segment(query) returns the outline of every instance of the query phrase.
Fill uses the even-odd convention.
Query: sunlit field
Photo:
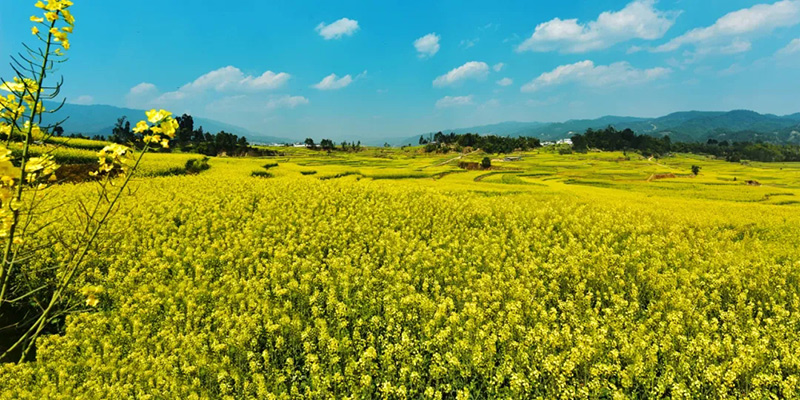
[[[560,156],[545,149],[519,154],[520,161],[502,161],[506,156],[494,155],[490,170],[467,171],[458,167],[459,161],[481,161],[485,153],[429,155],[416,148],[367,150],[356,154],[328,153],[304,149],[274,148],[285,154],[267,158],[211,158],[209,170],[195,175],[158,176],[158,172],[183,167],[190,154],[150,154],[108,228],[113,250],[99,252],[77,288],[99,288],[97,311],[68,316],[65,334],[40,337],[34,362],[1,366],[2,398],[613,398],[621,397],[738,398],[797,397],[800,362],[800,254],[795,243],[800,231],[800,165],[790,164],[729,163],[686,154],[651,160],[635,154],[604,152]],[[53,186],[59,200],[76,200],[94,182]],[[67,254],[58,246],[46,250],[54,260]],[[66,228],[63,221],[45,228],[53,232]],[[691,175],[691,165],[702,166],[699,176]],[[77,289],[69,296],[84,297]]]
[[[800,0],[773,0],[763,3],[635,0],[599,2],[461,2],[454,8],[420,2],[193,2],[41,0],[0,2],[0,47],[7,64],[0,64],[0,400],[99,399],[431,399],[798,399],[800,392],[800,114],[796,109]]]

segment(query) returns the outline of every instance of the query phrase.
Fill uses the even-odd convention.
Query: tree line
[[[312,138],[306,138],[304,142],[307,148],[314,150],[321,150],[330,152],[332,151],[355,152],[359,152],[364,149],[362,146],[360,141],[356,142],[350,142],[342,141],[338,147],[335,142],[330,139],[322,139],[319,144],[315,143]]]
[[[426,138],[420,135],[419,142],[420,145],[425,145],[425,151],[429,152],[446,153],[450,151],[461,151],[466,148],[480,149],[488,153],[510,153],[516,151],[525,151],[536,148],[541,147],[541,141],[537,138],[520,136],[516,138],[492,135],[481,135],[472,133],[460,134],[453,133],[445,134],[440,131]]]
[[[211,156],[223,154],[230,156],[253,156],[274,155],[275,151],[253,148],[245,137],[222,131],[215,134],[204,131],[202,125],[195,130],[192,115],[184,114],[176,119],[179,125],[174,138],[170,142],[170,149],[164,150],[167,151],[176,148],[184,152],[191,152]],[[124,116],[117,120],[110,136],[106,139],[112,142],[123,144],[135,142],[135,134],[132,130],[130,121]]]
[[[644,135],[638,135],[630,129],[620,131],[610,126],[599,130],[588,129],[585,133],[572,136],[573,151],[584,152],[591,148],[607,151],[635,151],[647,156],[659,156],[673,152],[703,154],[725,159],[732,162],[737,162],[744,160],[767,162],[800,161],[800,146],[787,144],[783,145],[767,143],[739,142],[718,141],[710,138],[706,143],[672,142],[668,135],[660,138]]]

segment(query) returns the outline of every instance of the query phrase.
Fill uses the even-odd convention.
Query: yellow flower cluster
[[[74,291],[74,302],[103,310],[70,316],[65,334],[40,338],[36,362],[0,366],[0,397],[27,399],[50,398],[395,398],[400,399],[491,398],[512,399],[667,398],[797,398],[800,394],[800,252],[795,245],[800,229],[797,208],[744,203],[733,213],[697,199],[652,199],[641,205],[627,191],[608,201],[607,189],[595,188],[593,201],[580,201],[573,193],[494,193],[478,190],[484,186],[428,188],[414,181],[373,181],[351,177],[325,181],[301,176],[254,179],[248,174],[264,161],[219,158],[204,174],[143,180],[127,209],[111,222],[108,230],[124,233],[112,251],[93,260],[81,287],[103,285],[102,293]],[[52,188],[59,202],[82,197],[83,187],[68,185]],[[51,260],[66,256],[65,243],[46,249]],[[65,222],[46,227],[52,233],[65,232]]]
[[[52,181],[56,180],[55,171],[60,167],[55,161],[53,155],[49,154],[45,154],[39,157],[30,157],[25,165],[25,172],[26,170],[25,178],[28,183],[35,183],[41,181],[44,177]]]
[[[22,103],[24,102],[29,108],[33,108],[35,100],[33,94],[40,90],[36,81],[28,78],[22,79],[14,77],[13,81],[6,82],[0,86],[0,90],[12,93],[4,97],[0,95],[0,101],[3,108],[3,113],[2,117],[5,119],[10,119],[14,116],[20,117],[26,110]],[[40,100],[37,107],[37,112],[44,112],[45,110]]]
[[[4,146],[0,146],[0,237],[4,238],[9,236],[10,229],[13,223],[13,211],[21,209],[21,203],[14,201],[14,191],[17,186],[20,173],[20,169],[13,164],[12,151],[8,150]],[[32,157],[28,159],[25,165],[25,180],[28,184],[35,185],[37,184],[44,185],[46,181],[53,182],[56,178],[55,171],[60,167],[54,160],[52,155],[46,154],[36,157]]]
[[[147,120],[138,121],[132,132],[144,135],[143,140],[146,143],[154,143],[160,145],[164,148],[169,148],[169,140],[173,138],[179,126],[178,122],[172,117],[172,113],[162,109],[158,111],[154,109],[146,112]]]
[[[69,50],[70,46],[68,35],[73,33],[75,20],[68,8],[73,5],[73,2],[68,0],[47,0],[47,5],[43,1],[39,1],[34,5],[44,11],[44,16],[31,16],[29,21],[45,25],[49,34],[52,35],[54,41],[61,44],[64,50]],[[32,34],[38,36],[40,32],[38,26],[33,26],[31,30]],[[60,28],[55,25],[60,20],[66,21],[67,25]],[[61,54],[58,48],[57,54]]]
[[[41,113],[45,111],[45,108],[40,100],[37,105],[33,94],[37,92],[39,88],[36,81],[29,79],[20,79],[16,77],[11,81],[6,82],[0,85],[0,90],[11,93],[5,96],[0,96],[0,134],[9,135],[15,135],[27,132],[30,127],[30,121],[26,121],[22,125],[20,121],[24,120],[26,111],[33,108],[36,105],[36,112]],[[34,138],[41,139],[42,135],[40,127],[35,123],[32,130]]]
[[[11,156],[12,152],[3,147],[0,147],[0,237],[4,238],[8,237],[10,228],[13,223],[13,215],[12,210],[9,206],[13,198],[13,189],[15,185],[15,177],[19,175],[19,169],[13,165]]]
[[[108,174],[115,170],[125,173],[128,168],[127,163],[132,157],[131,149],[125,146],[114,143],[106,146],[97,153],[99,166],[98,171],[90,172],[90,175],[95,176]]]
[[[177,121],[172,117],[172,113],[162,109],[158,111],[154,109],[146,112],[147,120],[139,121],[133,130],[135,133],[143,135],[142,140],[145,144],[150,144],[155,143],[165,148],[169,148],[169,140],[173,138],[178,127]],[[114,169],[126,173],[128,169],[127,161],[132,158],[133,154],[130,148],[117,144],[109,144],[102,149],[97,153],[99,166],[98,171],[89,173],[94,176],[110,174]]]
[[[80,293],[86,297],[85,304],[90,307],[97,307],[99,303],[99,299],[98,296],[103,293],[103,287],[98,285],[90,285],[81,289]]]

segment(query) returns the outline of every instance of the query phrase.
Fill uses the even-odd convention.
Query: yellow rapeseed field
[[[72,296],[97,298],[96,306],[68,317],[65,334],[39,338],[35,362],[0,366],[0,398],[231,398],[434,398],[794,398],[800,395],[800,253],[800,216],[795,205],[736,199],[713,199],[714,190],[752,189],[742,185],[729,188],[682,181],[693,189],[666,191],[664,183],[644,181],[652,166],[646,159],[618,163],[614,155],[562,156],[531,155],[524,168],[553,174],[522,176],[510,181],[475,180],[481,171],[422,178],[418,174],[454,169],[433,157],[397,154],[391,158],[341,158],[339,165],[323,157],[280,159],[271,179],[250,176],[269,160],[214,158],[209,171],[196,175],[137,179],[107,229],[108,246],[92,256],[91,268]],[[639,182],[592,178],[612,186],[576,184],[577,173],[590,162],[597,164],[590,170],[645,175]],[[71,204],[86,192],[85,184],[55,186],[51,196]],[[734,164],[706,160],[706,180],[727,175]],[[405,162],[408,179],[370,179],[370,175],[400,173]],[[765,167],[759,173],[792,181],[791,173]],[[751,188],[756,191],[792,193],[792,185]],[[319,179],[349,169],[359,173],[333,179]],[[57,247],[46,250],[56,259],[66,253]],[[65,229],[64,222],[46,228],[54,234]],[[555,160],[573,168],[550,170]],[[164,155],[159,162],[175,157],[178,166],[186,157]],[[679,164],[694,161],[677,158],[663,162]]]

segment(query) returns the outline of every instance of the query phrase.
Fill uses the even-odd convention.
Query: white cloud
[[[722,76],[729,76],[737,74],[745,70],[745,68],[736,63],[735,63],[730,66],[729,67],[719,71],[719,75]]]
[[[268,109],[287,108],[292,109],[298,106],[302,105],[306,105],[311,102],[305,97],[301,96],[293,96],[285,95],[280,97],[269,99],[265,107]]]
[[[150,105],[149,103],[159,92],[157,86],[151,83],[143,82],[131,88],[125,97],[126,106],[134,108],[145,108]]]
[[[477,38],[473,38],[475,39],[465,39],[461,41],[459,45],[465,49],[468,49],[475,46],[475,44],[481,39]]]
[[[128,95],[142,95],[150,93],[153,93],[157,91],[157,87],[151,83],[143,82],[131,88]]]
[[[508,86],[512,84],[513,84],[513,80],[507,77],[504,77],[496,82],[498,85],[503,86]]]
[[[445,108],[462,106],[471,105],[473,104],[473,98],[472,94],[467,96],[457,96],[453,97],[449,96],[446,96],[440,99],[436,103],[436,108]]]
[[[560,66],[549,72],[544,73],[521,88],[522,92],[533,92],[545,87],[554,86],[573,82],[592,87],[639,84],[664,77],[671,73],[671,69],[659,67],[645,70],[633,68],[628,62],[618,62],[605,66],[601,65],[597,66],[591,61],[587,60],[576,63]]]
[[[465,64],[450,71],[446,74],[438,77],[433,81],[433,87],[442,87],[455,84],[466,79],[479,79],[487,77],[489,70],[487,63],[472,61]]]
[[[71,101],[72,104],[81,105],[89,105],[94,104],[94,99],[92,96],[88,95],[82,95],[78,97]]]
[[[419,38],[414,42],[414,46],[419,54],[417,55],[421,58],[431,57],[439,51],[440,47],[439,42],[440,36],[435,33],[431,33]]]
[[[339,39],[345,36],[352,36],[355,32],[359,30],[359,26],[358,21],[346,18],[342,18],[330,24],[321,23],[314,29],[326,40]]]
[[[563,53],[580,53],[608,48],[616,44],[634,39],[652,40],[661,38],[672,26],[678,13],[661,11],[654,8],[656,0],[637,0],[630,3],[620,11],[607,11],[600,14],[597,20],[582,24],[576,19],[568,19],[564,20],[557,18],[543,23],[537,26],[532,36],[517,47],[517,52],[532,51],[540,52],[557,50]]]
[[[784,0],[771,4],[759,4],[752,7],[732,12],[720,18],[711,26],[694,29],[654,49],[655,52],[664,52],[673,51],[685,45],[695,45],[700,53],[711,53],[720,50],[728,49],[729,53],[744,49],[742,44],[747,42],[740,37],[744,36],[768,33],[779,27],[789,27],[800,23],[800,2],[796,0]]]
[[[730,45],[723,46],[718,49],[721,54],[736,54],[746,52],[752,50],[752,45],[750,41],[740,40],[736,39]]]
[[[233,112],[237,113],[258,114],[263,113],[265,110],[270,111],[278,109],[293,109],[299,106],[306,105],[310,103],[308,99],[302,96],[280,95],[271,95],[265,98],[259,95],[235,95],[224,97],[206,104],[206,112],[211,113],[229,113]]]
[[[353,78],[349,74],[344,76],[339,79],[335,73],[329,75],[324,78],[318,83],[312,86],[319,90],[334,90],[341,89],[348,86],[353,82]]]
[[[282,72],[277,74],[271,71],[267,71],[257,77],[246,75],[238,68],[232,66],[228,66],[210,72],[201,76],[194,81],[183,86],[178,90],[182,92],[191,92],[202,91],[212,89],[220,92],[233,91],[253,91],[270,90],[278,88],[284,85],[290,78],[289,74]]]
[[[496,72],[500,72],[505,66],[505,64],[501,62],[496,64],[491,68]]]
[[[184,85],[176,91],[164,93],[156,99],[155,103],[163,105],[169,104],[192,97],[197,96],[208,91],[214,91],[222,93],[233,92],[257,92],[277,89],[284,85],[291,77],[287,72],[275,73],[269,70],[258,76],[246,75],[238,68],[231,66],[227,66],[207,73]],[[153,91],[155,87],[142,87],[141,90]]]
[[[781,56],[785,56],[793,54],[800,52],[800,38],[792,40],[789,44],[784,47],[776,52],[776,55]]]
[[[635,46],[630,46],[626,52],[626,54],[634,54],[640,52],[645,49],[643,47],[634,45]]]
[[[500,106],[501,104],[499,100],[497,99],[490,99],[484,103],[480,105],[479,104],[479,109],[483,110],[488,109],[496,108]]]

